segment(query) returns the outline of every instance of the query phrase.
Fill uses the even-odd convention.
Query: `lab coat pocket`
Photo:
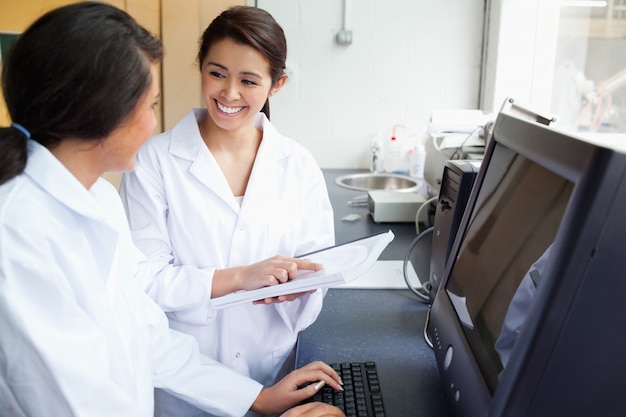
[[[291,342],[286,345],[283,345],[272,351],[272,353],[274,368],[278,370],[276,381],[280,380],[282,378],[295,369],[296,363],[295,364],[296,354],[295,341]]]
[[[276,255],[294,256],[295,255],[294,251],[296,247],[298,232],[298,227],[296,223],[291,221],[290,217],[286,217],[281,220],[278,219],[268,225],[268,233],[266,257],[270,257]]]

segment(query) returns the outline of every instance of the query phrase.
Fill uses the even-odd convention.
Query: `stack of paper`
[[[215,310],[282,295],[298,293],[347,283],[352,281],[367,272],[375,263],[382,252],[395,237],[391,229],[388,232],[383,233],[340,245],[335,246],[298,257],[307,258],[324,266],[323,270],[315,271],[300,270],[295,278],[287,282],[250,291],[240,291],[212,299],[212,304]]]

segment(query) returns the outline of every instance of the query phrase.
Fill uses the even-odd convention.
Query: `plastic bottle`
[[[386,171],[391,173],[406,174],[408,173],[408,163],[405,150],[401,141],[396,134],[396,129],[399,127],[404,127],[401,125],[394,126],[392,137],[385,143],[385,155],[384,162]]]
[[[420,143],[412,149],[410,151],[410,158],[409,175],[416,178],[421,179],[424,177],[424,168],[425,162],[426,152],[424,144]]]

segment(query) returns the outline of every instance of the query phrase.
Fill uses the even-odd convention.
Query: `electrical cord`
[[[467,141],[474,136],[474,134],[478,132],[482,129],[484,130],[484,126],[478,126],[471,132],[466,136],[462,142],[455,150],[449,159],[454,160],[456,160],[464,158],[464,147]]]
[[[409,280],[408,269],[409,259],[412,252],[415,246],[423,239],[428,236],[431,236],[434,228],[430,226],[429,228],[418,234],[416,238],[412,241],[405,255],[403,263],[403,275],[406,283],[408,287],[417,297],[421,302],[428,303],[430,302],[430,282],[428,281],[422,283],[422,286],[417,288],[412,285]]]
[[[432,204],[438,201],[439,197],[438,195],[437,195],[430,198],[423,203],[419,208],[416,214],[416,232],[417,234],[421,233],[421,231],[419,227],[420,219],[423,217],[422,214],[424,210],[428,210],[430,209]],[[430,222],[431,224],[434,222]]]
[[[431,236],[434,230],[432,226],[420,232],[419,229],[419,220],[421,217],[423,210],[427,210],[430,206],[438,200],[438,196],[434,196],[421,205],[416,215],[416,230],[418,234],[411,243],[405,255],[403,266],[403,276],[408,287],[422,303],[430,304],[430,299],[431,285],[430,280],[423,282],[421,288],[414,288],[409,281],[408,272],[408,265],[411,254],[417,244],[423,239],[428,236]],[[426,344],[433,350],[433,344],[428,334],[428,329],[430,318],[431,309],[429,305],[423,330],[423,337]]]
[[[408,287],[417,297],[422,303],[430,304],[430,294],[431,286],[430,281],[422,282],[422,287],[418,288],[413,287],[408,278],[408,266],[410,255],[417,244],[426,237],[432,235],[434,227],[429,227],[429,228],[420,233],[411,243],[405,255],[403,266],[403,276]],[[430,315],[431,309],[429,305],[423,331],[423,337],[426,343],[432,350],[433,344],[428,334],[428,327],[430,320]]]
[[[427,314],[423,331],[423,336],[426,343],[432,350],[434,346],[431,339],[430,338],[427,331],[430,319],[431,309],[430,307],[427,311]]]
[[[424,210],[428,210],[431,206],[434,203],[438,200],[438,196],[433,196],[427,200],[421,205],[416,214],[416,233],[419,233],[410,244],[405,254],[403,265],[403,277],[409,289],[417,296],[419,300],[425,303],[430,303],[430,291],[431,287],[430,280],[423,281],[419,278],[422,286],[418,288],[413,287],[409,280],[408,267],[410,257],[416,245],[425,237],[432,235],[433,230],[432,226],[422,231],[419,230],[419,220],[421,217]]]

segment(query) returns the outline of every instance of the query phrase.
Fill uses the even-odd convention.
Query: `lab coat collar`
[[[180,122],[175,125],[171,132],[171,138],[175,138],[175,140],[170,140],[168,151],[173,155],[188,160],[193,161],[197,159],[200,152],[206,148],[199,131],[198,123],[208,117],[208,112],[206,109],[194,108],[186,114]],[[275,161],[280,160],[290,155],[285,149],[280,148],[276,138],[280,137],[280,134],[269,121],[264,113],[260,113],[256,116],[255,125],[259,130],[263,131],[263,140],[261,145],[267,152],[262,153]]]
[[[176,157],[190,161],[189,173],[205,186],[219,196],[225,196],[232,195],[228,184],[219,166],[203,140],[199,131],[198,122],[209,116],[207,109],[191,109],[171,131],[168,147],[169,153]],[[226,202],[236,211],[238,211],[238,206],[233,197]]]
[[[282,136],[274,127],[263,113],[259,113],[256,120],[256,124],[257,128],[263,131],[263,137],[255,159],[253,168],[250,176],[241,208],[245,211],[249,208],[255,212],[261,213],[262,209],[259,205],[263,202],[271,201],[273,197],[282,192],[282,185],[285,181],[283,177],[285,170],[285,162],[291,154],[291,142]]]
[[[263,132],[263,137],[256,157],[251,175],[250,181],[254,181],[258,175],[261,183],[269,184],[269,179],[279,178],[284,170],[283,164],[279,163],[290,156],[290,151],[288,147],[282,146],[281,135],[274,127],[267,118],[264,113],[258,113],[256,121],[256,127]]]
[[[28,140],[28,158],[26,167],[24,173],[49,194],[72,210],[82,215],[101,221],[105,219],[105,212],[93,196],[67,168],[46,148],[33,140]],[[99,183],[106,180],[100,179],[92,186],[91,191],[96,191],[103,185]]]
[[[188,112],[179,123],[174,126],[171,132],[171,138],[177,138],[174,140],[170,140],[169,147],[169,152],[174,156],[188,160],[194,161],[205,145],[199,132],[198,122],[205,119],[208,115],[208,111],[205,109],[195,108]]]
[[[172,130],[168,149],[172,155],[191,161],[190,172],[194,176],[209,189],[213,190],[217,195],[224,199],[235,212],[239,213],[240,207],[230,189],[222,171],[203,141],[198,128],[198,122],[209,116],[206,109],[191,109]],[[281,161],[289,156],[289,147],[282,146],[281,135],[271,124],[264,113],[259,113],[255,120],[255,126],[263,132],[263,137],[254,164],[246,192],[246,196],[253,191],[267,194],[268,188],[275,188],[279,178],[284,171]]]

